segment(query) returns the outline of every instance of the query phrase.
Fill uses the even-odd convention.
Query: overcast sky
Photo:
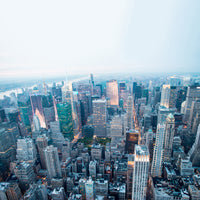
[[[200,0],[122,0],[93,0],[89,1],[85,0],[59,0],[55,1],[17,0],[0,0],[0,78],[26,77],[45,76],[60,76],[67,72],[71,74],[117,72],[200,72]]]

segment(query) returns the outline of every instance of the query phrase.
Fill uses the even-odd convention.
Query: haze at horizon
[[[200,58],[199,59],[200,45],[200,29],[199,25],[200,13],[200,2],[197,0],[192,1],[180,0],[175,1],[171,0],[165,2],[156,0],[152,1],[103,1],[99,2],[93,1],[62,1],[58,2],[46,1],[41,2],[37,1],[32,2],[24,1],[5,1],[0,3],[0,25],[1,29],[0,36],[0,79],[6,79],[19,78],[23,77],[60,76],[66,73],[73,74],[103,73],[138,72],[152,73],[161,72],[199,72]]]

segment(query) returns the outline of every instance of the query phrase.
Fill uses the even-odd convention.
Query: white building
[[[147,183],[148,179],[149,163],[150,158],[149,154],[148,149],[145,145],[136,145],[135,148],[134,167],[133,172],[133,176],[132,195],[132,200],[144,200],[146,199]]]
[[[152,165],[151,171],[151,175],[154,176],[161,176],[162,172],[163,153],[164,149],[163,150],[164,145],[165,129],[165,125],[163,124],[158,124],[157,126],[156,141],[154,149]]]
[[[87,182],[85,184],[86,198],[86,200],[94,200],[94,183],[90,177],[88,181],[87,179]]]

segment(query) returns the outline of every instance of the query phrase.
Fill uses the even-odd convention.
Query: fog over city
[[[173,200],[200,200],[200,194],[200,25],[200,0],[100,0],[62,0],[56,1],[48,0],[12,0],[0,1],[0,200]]]
[[[17,78],[19,79],[33,77],[41,78],[51,76],[60,76],[66,73],[73,74],[87,74],[91,72],[96,73],[129,72],[133,73],[138,72],[154,73],[159,72],[199,72],[200,59],[199,56],[200,47],[199,43],[200,39],[199,13],[200,7],[200,1],[173,0],[163,1],[156,0],[150,1],[129,0],[125,1],[90,1],[86,0],[82,1],[32,1],[21,0],[17,1],[0,1],[0,76],[1,80]]]

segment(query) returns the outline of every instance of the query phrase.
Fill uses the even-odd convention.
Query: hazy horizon
[[[200,73],[200,59],[199,55],[200,49],[200,28],[199,24],[200,14],[200,1],[177,0],[161,1],[156,0],[150,1],[129,0],[125,1],[75,1],[61,1],[57,2],[47,1],[36,1],[32,2],[24,0],[20,1],[4,1],[0,3],[0,76],[1,80],[10,79],[21,79],[55,77],[64,76],[66,73],[70,75],[114,73],[172,73]]]

